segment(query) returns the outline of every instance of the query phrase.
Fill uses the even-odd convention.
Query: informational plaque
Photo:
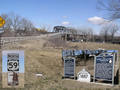
[[[100,79],[110,81],[112,81],[114,72],[114,54],[108,53],[104,53],[106,54],[102,54],[96,57],[95,64],[95,79]]]
[[[68,57],[64,59],[64,77],[74,77],[75,75],[75,58],[69,57]]]

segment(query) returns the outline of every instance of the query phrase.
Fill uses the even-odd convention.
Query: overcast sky
[[[0,14],[3,13],[8,13],[13,12],[19,15],[27,18],[33,22],[36,27],[43,26],[41,25],[46,25],[52,27],[58,25],[70,26],[75,27],[90,27],[94,29],[95,33],[98,33],[100,28],[100,25],[96,25],[104,21],[105,20],[101,17],[104,17],[104,13],[96,8],[97,4],[97,0],[0,0],[1,1],[0,10]]]

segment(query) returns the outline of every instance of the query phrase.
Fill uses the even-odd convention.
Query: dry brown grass
[[[61,57],[61,53],[62,49],[58,49],[48,46],[50,47],[44,47],[44,43],[46,42],[46,39],[39,39],[41,40],[37,40],[29,41],[21,42],[21,43],[17,45],[12,47],[10,46],[5,49],[5,50],[8,49],[8,50],[11,49],[24,50],[25,52],[25,88],[23,89],[14,89],[17,90],[119,90],[120,87],[118,86],[112,87],[97,85],[89,83],[81,83],[74,80],[70,80],[62,79],[63,71],[63,67]],[[75,43],[67,42],[68,47],[64,47],[64,49],[75,49],[76,46],[79,49],[96,49],[100,48],[109,49],[115,49],[120,51],[120,45],[107,44],[97,43],[89,43],[91,42],[85,43]],[[76,72],[78,72],[83,69],[81,68],[86,68],[92,75],[93,73],[93,62],[89,61],[87,62],[87,66],[77,66],[76,68]],[[43,77],[36,77],[35,74],[36,74],[39,73],[43,74]],[[4,90],[10,90],[8,89],[3,89]],[[2,90],[2,89],[1,87],[0,90]],[[11,90],[13,90],[12,88]]]
[[[2,73],[2,81],[3,85],[2,83],[2,88],[12,88],[12,86],[8,86],[8,82],[7,84],[8,78],[8,73]],[[18,86],[14,86],[14,88],[24,88],[24,74],[22,73],[20,73],[18,74],[19,78],[19,85]]]
[[[66,42],[66,41],[60,39],[62,38],[57,37],[52,37],[47,40],[46,41],[44,44],[44,47],[48,47],[59,48],[64,48],[68,46]]]

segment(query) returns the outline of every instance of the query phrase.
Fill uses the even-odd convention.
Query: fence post
[[[1,33],[0,35],[0,50],[1,48]]]

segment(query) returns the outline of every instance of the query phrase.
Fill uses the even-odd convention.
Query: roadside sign
[[[7,51],[3,51],[2,54],[2,72],[6,72],[13,71],[17,72],[24,73],[24,51],[19,50],[21,51],[17,50],[5,50]]]
[[[4,88],[11,87],[11,88],[15,86],[20,87],[18,88],[23,88],[24,86],[24,81],[23,83],[24,79],[24,51],[20,50],[5,50],[7,51],[2,51],[2,75],[3,77],[2,82],[5,84],[2,84],[3,89]],[[7,83],[4,83],[5,82]]]
[[[1,27],[5,24],[5,20],[0,16],[0,27]]]
[[[112,81],[113,84],[114,80],[114,65],[115,57],[113,53],[105,53],[101,54],[95,57],[95,63],[94,61],[95,65],[94,68],[95,66],[94,73],[94,80],[97,79],[99,80]]]
[[[8,53],[7,59],[8,57],[7,64],[8,71],[19,71],[19,54],[17,53]]]
[[[74,77],[75,79],[75,58],[69,57],[65,58],[64,59],[64,77]]]

